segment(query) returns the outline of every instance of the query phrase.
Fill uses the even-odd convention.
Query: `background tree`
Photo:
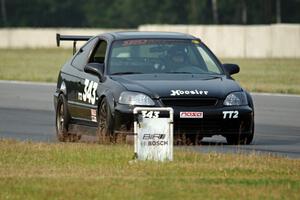
[[[6,26],[7,25],[7,21],[6,6],[6,0],[1,0],[1,13],[3,25]]]
[[[42,0],[0,0],[1,9],[0,10],[1,14],[0,27],[92,27],[115,28],[134,28],[142,24],[245,24],[266,24],[279,22],[286,23],[300,23],[300,0],[288,0],[284,1],[278,0],[175,0],[153,0],[149,1],[133,0]],[[281,8],[277,9],[279,4]]]
[[[215,24],[218,24],[219,22],[218,17],[219,19],[218,14],[218,3],[217,2],[219,1],[215,0],[212,0],[212,8],[213,16],[213,20]]]

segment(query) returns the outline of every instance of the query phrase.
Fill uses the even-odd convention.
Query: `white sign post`
[[[135,157],[139,160],[154,160],[158,161],[173,160],[173,109],[171,108],[136,107],[133,112],[135,120],[134,121],[134,145]]]

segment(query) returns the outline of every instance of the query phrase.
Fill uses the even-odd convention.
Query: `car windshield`
[[[164,74],[162,73],[171,74],[171,73],[178,74],[215,74],[213,75],[223,74],[215,59],[207,48],[198,40],[181,40],[144,39],[140,40],[123,40],[115,41],[112,45],[108,66],[108,73],[112,75],[133,74]]]

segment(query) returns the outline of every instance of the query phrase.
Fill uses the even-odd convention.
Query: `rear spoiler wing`
[[[73,54],[77,53],[76,52],[76,45],[77,41],[87,41],[91,38],[93,37],[91,36],[82,36],[68,35],[64,35],[56,34],[56,41],[58,48],[60,45],[60,41],[73,41]]]

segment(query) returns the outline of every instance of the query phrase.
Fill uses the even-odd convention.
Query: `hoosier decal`
[[[171,90],[171,92],[170,96],[174,96],[187,95],[207,95],[208,93],[208,91],[201,90],[197,90],[197,89],[195,90]]]

